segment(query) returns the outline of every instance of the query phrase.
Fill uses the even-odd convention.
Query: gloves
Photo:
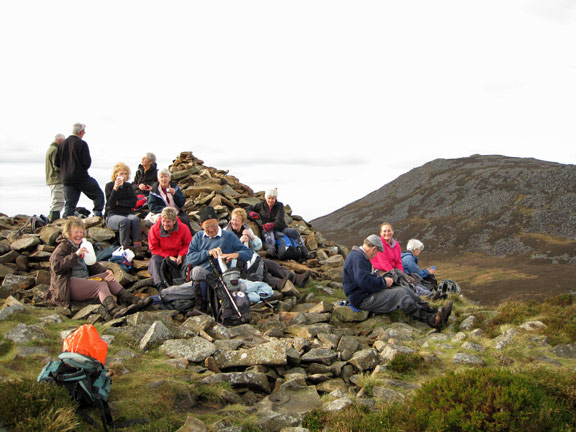
[[[259,219],[260,217],[258,213],[253,211],[249,212],[249,217],[253,220]]]
[[[274,223],[266,223],[262,225],[262,229],[266,232],[268,232],[273,231],[274,227]]]

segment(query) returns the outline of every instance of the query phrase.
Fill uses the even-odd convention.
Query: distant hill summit
[[[469,157],[456,159],[438,159],[412,170],[366,196],[328,215],[316,219],[310,222],[329,239],[348,246],[359,244],[367,234],[377,233],[381,222],[388,221],[394,224],[397,237],[404,247],[408,239],[417,238],[424,242],[428,253],[453,255],[463,252],[476,252],[492,256],[520,255],[532,258],[543,258],[555,262],[576,263],[576,166],[549,162],[528,158],[518,158],[495,155],[474,155]]]

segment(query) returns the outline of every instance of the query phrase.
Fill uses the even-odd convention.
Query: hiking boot
[[[288,280],[292,280],[289,275],[286,277],[278,280],[278,281],[276,285],[276,289],[280,291],[284,288],[285,285]]]
[[[126,309],[126,315],[134,313],[145,308],[152,303],[153,299],[151,297],[147,297],[141,298],[136,296],[127,290],[123,288],[117,295],[118,300],[123,304],[128,306]]]
[[[123,308],[118,305],[112,296],[109,296],[104,299],[103,304],[105,308],[112,317],[114,319],[120,318],[126,316],[128,313],[128,308]]]
[[[304,287],[307,281],[310,277],[311,275],[311,271],[307,269],[304,273],[300,274],[296,274],[292,280],[296,286],[301,288]]]
[[[195,282],[194,284],[195,292],[195,304],[193,309],[191,312],[195,311],[204,314],[208,311],[208,306],[206,301],[205,301],[203,296],[201,287],[199,282]]]
[[[51,223],[55,221],[60,218],[60,212],[58,211],[50,211],[49,214],[48,219],[50,223]]]

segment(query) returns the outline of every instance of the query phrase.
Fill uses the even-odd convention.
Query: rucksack
[[[195,306],[196,300],[194,282],[186,282],[179,285],[170,286],[161,290],[159,295],[157,304],[161,309],[176,310],[183,312],[190,310]]]
[[[94,406],[98,407],[104,431],[108,430],[106,425],[114,426],[108,402],[111,386],[111,380],[106,369],[101,360],[105,360],[107,345],[99,336],[95,328],[90,323],[81,326],[64,341],[64,351],[58,356],[58,360],[49,362],[39,374],[37,381],[43,381],[65,387],[73,398],[79,403],[80,408]],[[81,413],[85,419],[94,424],[92,420],[86,413]],[[99,358],[98,359],[87,354],[88,352]]]
[[[244,261],[238,261],[237,265],[240,272],[240,277],[247,280],[254,281],[264,281],[264,262],[258,254],[254,253],[252,259],[246,262]]]
[[[458,294],[462,291],[461,290],[460,286],[454,281],[450,279],[444,279],[438,286],[438,290],[444,293],[453,293]]]
[[[162,280],[167,287],[173,286],[180,285],[186,282],[185,269],[175,261],[166,256],[161,263],[160,270],[160,275]]]
[[[234,267],[227,270],[222,274],[217,274],[216,271],[207,275],[206,279],[209,290],[209,298],[213,315],[216,321],[227,326],[234,326],[250,322],[250,301],[246,293],[246,287],[244,283],[240,282],[240,271]]]
[[[278,259],[283,260],[293,260],[298,261],[303,258],[303,253],[294,239],[285,235],[277,235],[276,240],[276,255]]]

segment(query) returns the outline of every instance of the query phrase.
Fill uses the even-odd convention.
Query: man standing
[[[383,244],[381,238],[374,234],[366,238],[361,247],[354,247],[346,259],[343,271],[343,287],[349,303],[355,308],[381,314],[388,313],[398,309],[404,310],[409,316],[423,322],[440,331],[445,327],[452,309],[452,302],[448,302],[444,307],[436,308],[431,307],[408,288],[400,286],[392,287],[393,279],[386,277],[379,277],[373,270],[370,260],[376,256],[377,252],[383,252]]]
[[[57,134],[54,140],[49,147],[46,153],[45,167],[46,171],[46,183],[50,188],[51,196],[51,200],[48,219],[50,223],[56,220],[60,217],[60,212],[64,207],[64,202],[65,204],[63,185],[60,178],[60,169],[55,165],[55,161],[59,146],[63,142],[66,137],[62,134]]]
[[[235,234],[229,231],[222,230],[220,226],[217,214],[213,207],[208,206],[201,209],[199,212],[201,226],[203,230],[195,234],[190,244],[186,258],[186,263],[192,267],[192,274],[191,278],[194,282],[196,297],[196,303],[195,308],[205,312],[207,308],[207,299],[206,276],[211,271],[210,259],[217,259],[220,257],[228,263],[234,259],[245,261],[249,261],[254,253],[242,243]]]
[[[93,212],[93,216],[102,216],[102,212],[104,205],[104,195],[96,180],[87,173],[91,165],[91,158],[89,149],[87,143],[82,139],[85,134],[85,125],[77,122],[73,127],[73,133],[60,144],[55,162],[55,165],[60,168],[60,172],[61,180],[64,186],[65,207],[63,217],[65,218],[74,214],[81,193],[84,193],[88,198],[92,200],[94,205]]]

